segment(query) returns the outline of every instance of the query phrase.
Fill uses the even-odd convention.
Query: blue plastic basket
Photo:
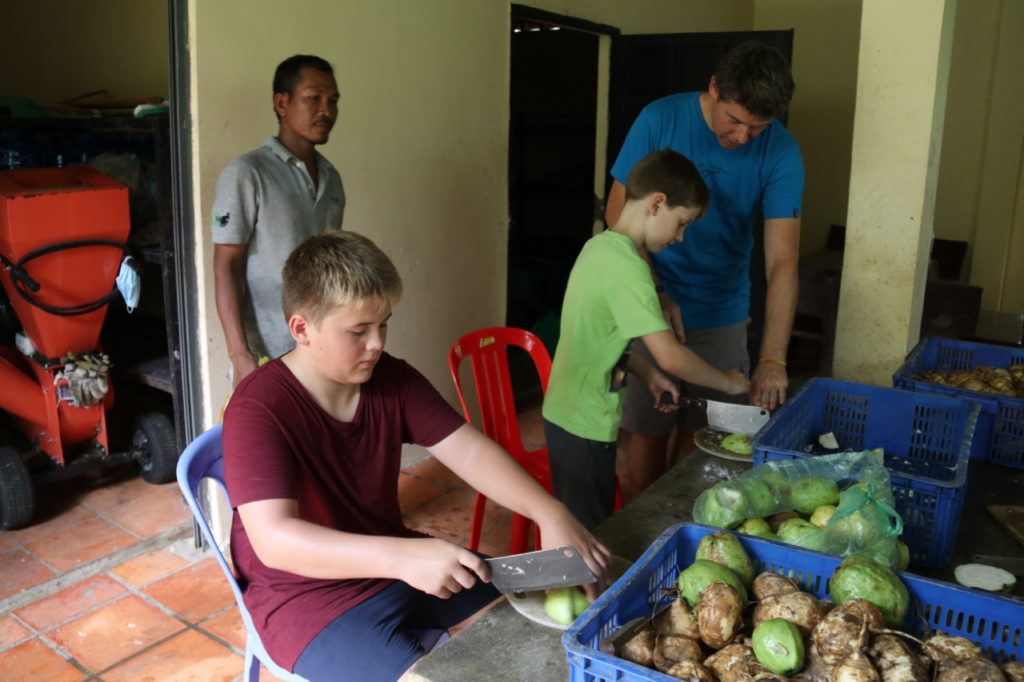
[[[588,608],[563,634],[562,643],[566,650],[571,682],[654,680],[668,682],[676,678],[600,651],[600,641],[634,618],[647,617],[674,598],[667,591],[674,588],[679,572],[693,561],[700,538],[723,529],[688,523],[670,527],[649,547],[633,566]],[[987,656],[998,663],[1024,658],[1024,603],[906,573],[900,573],[912,600],[902,630],[920,636],[932,629],[963,636],[979,644]],[[840,562],[838,558],[792,546],[738,534],[739,539],[759,571],[772,570],[798,579],[803,590],[825,598],[830,577]]]
[[[977,405],[954,398],[820,378],[811,380],[779,410],[754,438],[752,459],[755,466],[770,460],[796,459],[810,456],[802,449],[825,432],[833,432],[842,448],[856,450],[883,448],[896,508],[903,520],[905,530],[899,538],[909,546],[912,565],[943,569],[949,562],[956,536],[965,493],[969,454],[979,410]]]
[[[1024,349],[934,337],[921,340],[893,376],[893,384],[898,388],[919,392],[957,397],[978,403],[981,407],[971,453],[971,459],[987,460],[997,464],[1024,469],[1024,398],[1015,398],[974,391],[922,381],[916,377],[923,372],[933,370],[945,372],[968,370],[984,365],[1007,368],[1013,364],[1024,363]]]

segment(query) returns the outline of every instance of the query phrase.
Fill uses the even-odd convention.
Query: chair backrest
[[[267,653],[254,626],[252,619],[243,601],[242,586],[222,553],[210,528],[205,512],[200,503],[200,489],[203,479],[215,481],[230,506],[224,482],[224,476],[221,435],[222,425],[217,425],[196,438],[184,451],[178,461],[176,473],[179,486],[207,545],[225,574],[235,598],[247,635],[247,659],[252,655],[258,660],[254,676],[250,669],[249,679],[258,679],[258,662],[262,662],[273,675],[283,680],[301,680],[304,679],[280,668]],[[252,667],[247,660],[247,668]]]
[[[466,421],[473,422],[459,375],[459,368],[463,358],[469,358],[478,398],[483,432],[512,454],[524,452],[519,429],[508,358],[508,348],[515,347],[524,350],[532,359],[540,380],[542,392],[546,393],[551,367],[551,356],[538,337],[526,330],[508,327],[489,327],[467,333],[454,342],[449,353],[449,367]]]

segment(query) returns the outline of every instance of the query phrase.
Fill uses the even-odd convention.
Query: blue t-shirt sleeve
[[[625,186],[629,174],[635,165],[648,154],[660,148],[658,143],[659,133],[656,118],[652,115],[649,104],[640,113],[631,127],[623,143],[618,156],[611,170],[611,176]]]
[[[764,219],[785,218],[797,218],[801,216],[802,198],[805,182],[805,171],[801,153],[797,144],[787,132],[783,143],[779,145],[766,179],[762,207]]]

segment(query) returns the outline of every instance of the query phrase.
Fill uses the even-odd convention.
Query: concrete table
[[[452,639],[417,662],[412,669],[413,679],[423,682],[478,682],[482,680],[502,681],[561,682],[567,679],[569,671],[560,631],[537,624],[527,619],[502,600]],[[615,555],[634,562],[665,529],[690,519],[693,502],[702,490],[749,469],[749,464],[726,460],[695,451],[687,456],[654,484],[596,529],[595,533]]]

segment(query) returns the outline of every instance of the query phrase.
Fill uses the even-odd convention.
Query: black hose
[[[99,309],[108,304],[116,296],[116,286],[107,294],[92,302],[66,306],[52,306],[36,299],[31,295],[39,291],[41,285],[29,275],[24,266],[33,259],[52,253],[68,249],[95,246],[104,246],[119,249],[123,254],[128,250],[126,245],[112,240],[98,239],[85,239],[53,244],[37,248],[22,256],[17,262],[13,262],[0,253],[0,261],[10,273],[15,291],[30,304],[46,312],[60,316],[74,316],[86,314]]]

